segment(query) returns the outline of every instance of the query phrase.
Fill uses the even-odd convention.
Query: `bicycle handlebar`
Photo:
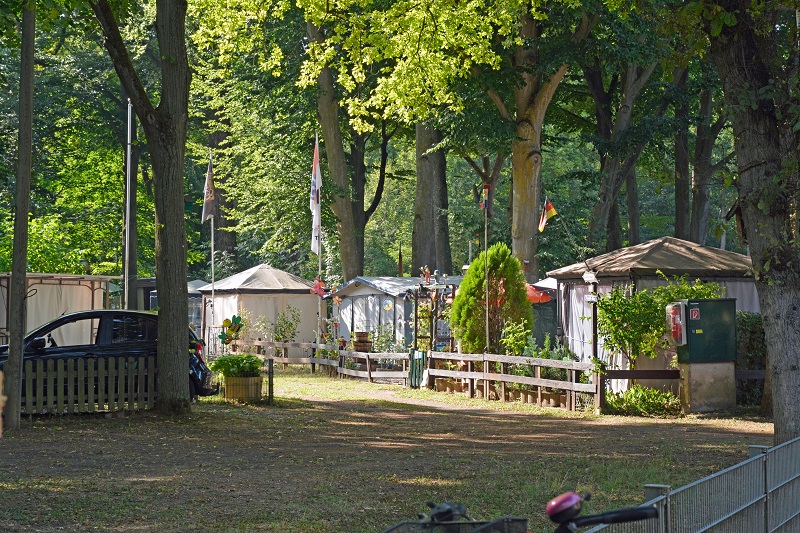
[[[625,508],[587,516],[575,518],[572,522],[578,527],[582,527],[590,525],[619,523],[636,521],[649,519],[658,517],[658,510],[654,507],[650,506],[648,507],[643,507]]]

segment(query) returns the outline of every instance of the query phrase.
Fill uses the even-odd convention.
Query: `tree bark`
[[[30,0],[23,5],[22,24],[21,60],[19,108],[17,179],[15,194],[15,212],[11,277],[9,300],[9,353],[4,369],[5,390],[8,398],[4,408],[5,421],[0,420],[0,424],[4,424],[11,430],[18,431],[20,427],[22,380],[23,342],[26,331],[26,302],[27,282],[26,277],[28,238],[28,219],[30,208],[30,197],[32,166],[32,134],[35,43],[35,1]]]
[[[434,167],[434,228],[436,259],[436,268],[443,274],[451,275],[453,270],[448,215],[449,205],[446,166],[446,153],[442,148],[432,154]],[[441,139],[441,133],[437,131],[437,136]]]
[[[799,105],[796,94],[787,93],[779,103],[770,98],[774,80],[784,79],[780,72],[771,72],[778,56],[774,32],[758,32],[759,23],[750,17],[750,2],[733,0],[719,3],[726,11],[737,14],[734,26],[723,25],[720,35],[715,35],[707,28],[711,41],[711,56],[718,69],[724,90],[726,103],[733,111],[733,126],[739,176],[737,183],[743,220],[752,259],[767,344],[769,378],[771,379],[776,445],[800,435],[800,364],[800,330],[796,326],[800,321],[800,279],[798,272],[800,253],[794,242],[791,199],[798,191],[798,140],[790,125],[778,118],[793,116],[785,108],[778,111],[778,105]],[[742,105],[742,98],[748,94],[754,98],[751,104]],[[778,13],[766,13],[763,20],[770,20]],[[796,57],[799,51],[795,49],[789,57]]]
[[[324,67],[320,72],[317,82],[319,89],[317,100],[317,108],[325,146],[329,173],[337,191],[334,195],[331,207],[338,220],[339,248],[344,280],[349,280],[363,273],[363,253],[359,256],[359,247],[356,232],[356,226],[352,207],[353,191],[348,174],[347,161],[339,121],[339,108],[330,67]],[[307,26],[310,39],[318,41],[324,38],[318,28],[309,22]]]
[[[156,30],[161,60],[160,102],[157,108],[153,106],[135,69],[121,36],[116,18],[108,0],[96,0],[91,5],[103,32],[105,44],[121,82],[131,101],[144,130],[152,160],[156,227],[155,242],[157,287],[160,307],[159,316],[158,363],[159,369],[157,411],[169,414],[179,414],[189,411],[188,366],[186,328],[188,305],[186,266],[187,242],[184,218],[184,160],[188,118],[188,99],[190,80],[185,39],[185,20],[187,5],[185,0],[156,0]]]
[[[686,96],[686,90],[688,79],[688,68],[683,67],[676,70],[674,78],[677,91],[683,98],[681,102],[675,109],[675,117],[678,124],[678,130],[674,136],[675,154],[674,168],[675,182],[675,220],[674,237],[688,241],[689,235],[690,205],[689,201],[690,197],[689,152],[689,108]]]
[[[613,239],[609,239],[610,218],[619,194],[630,170],[641,153],[641,149],[636,149],[633,154],[601,154],[601,172],[603,176],[596,201],[593,207],[587,235],[587,244],[596,248],[605,241],[606,251],[612,251],[620,244]],[[620,103],[617,108],[611,131],[599,131],[612,145],[620,140],[620,136],[632,124],[634,104],[650,77],[656,65],[655,62],[642,69],[638,64],[633,63],[628,66],[621,84],[622,90]],[[592,92],[596,102],[596,107],[611,100],[607,96],[602,99],[597,96],[603,93],[593,88]],[[602,111],[597,110],[598,117]]]
[[[691,219],[689,231],[689,240],[703,245],[707,241],[709,221],[710,190],[712,177],[720,167],[726,165],[733,156],[733,151],[716,163],[712,163],[713,150],[720,132],[727,122],[727,115],[720,115],[712,125],[711,120],[713,101],[713,93],[707,89],[703,89],[700,93],[699,122],[697,126],[697,132],[692,162],[694,173],[692,184],[692,198]]]
[[[412,234],[412,257],[411,270],[412,276],[418,274],[421,268],[427,266],[432,273],[436,267],[436,242],[435,227],[436,191],[437,187],[436,166],[437,162],[433,153],[427,153],[430,148],[440,140],[435,129],[419,122],[416,126],[416,174],[415,207]]]
[[[510,58],[511,63],[518,69],[521,80],[514,90],[515,116],[511,114],[501,95],[489,88],[486,93],[504,118],[515,121],[517,139],[512,142],[512,248],[514,256],[524,265],[531,265],[524,275],[529,283],[539,280],[538,245],[538,222],[541,206],[541,132],[546,111],[569,66],[565,64],[558,67],[544,80],[537,71],[540,66],[540,49],[534,43],[541,35],[542,27],[527,10],[520,21],[519,36],[524,43],[515,48]],[[577,43],[587,36],[597,20],[585,13],[572,36],[572,42]]]
[[[626,182],[626,197],[628,217],[628,235],[629,245],[633,246],[641,243],[640,207],[639,201],[637,176],[635,166],[627,173]]]

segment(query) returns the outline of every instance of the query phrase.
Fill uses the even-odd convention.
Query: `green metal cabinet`
[[[736,300],[732,298],[725,299],[697,299],[683,300],[685,307],[685,312],[683,324],[686,329],[686,344],[677,347],[678,363],[691,363],[735,361],[737,357],[736,342]]]

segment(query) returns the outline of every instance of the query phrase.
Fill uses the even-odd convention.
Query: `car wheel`
[[[190,402],[192,403],[196,403],[198,398],[198,395],[196,391],[196,387],[193,381],[191,379],[190,382],[189,390]]]

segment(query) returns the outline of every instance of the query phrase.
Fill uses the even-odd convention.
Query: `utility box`
[[[737,357],[736,338],[736,299],[690,299],[668,304],[666,312],[671,334],[671,340],[676,346],[678,362],[681,373],[681,403],[684,412],[706,412],[734,407],[736,399],[735,362]]]

